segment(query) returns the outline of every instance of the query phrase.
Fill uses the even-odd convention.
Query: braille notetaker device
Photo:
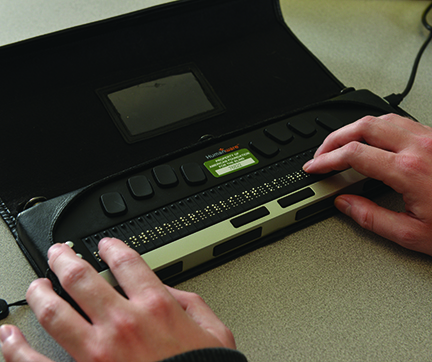
[[[380,115],[392,112],[405,114],[369,91],[346,88],[303,46],[285,24],[277,0],[188,0],[175,2],[0,48],[0,69],[10,69],[2,78],[2,99],[6,100],[2,114],[1,134],[9,134],[2,144],[5,149],[14,149],[14,134],[20,135],[20,146],[13,156],[1,161],[7,176],[1,178],[0,188],[2,217],[9,225],[23,251],[38,274],[43,276],[48,268],[46,252],[53,243],[71,241],[75,250],[112,284],[116,282],[98,252],[98,241],[106,236],[119,238],[140,254],[162,280],[174,283],[266,243],[275,235],[282,236],[294,228],[308,225],[332,207],[334,199],[340,193],[369,193],[377,184],[351,169],[326,175],[309,175],[301,169],[329,133],[366,115]],[[19,105],[13,95],[23,89],[13,74],[16,67],[32,92],[22,95]]]

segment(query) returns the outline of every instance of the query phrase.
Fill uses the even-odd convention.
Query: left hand
[[[102,361],[107,362],[149,362],[157,361],[192,350],[216,347],[221,347],[235,349],[235,342],[232,334],[198,295],[164,286],[138,253],[128,247],[120,240],[106,238],[99,243],[100,255],[110,268],[127,297],[122,296],[110,285],[85,261],[77,257],[72,249],[64,244],[58,244],[51,247],[48,254],[50,267],[59,279],[63,287],[82,309],[90,319],[91,323],[86,320],[74,309],[54,292],[50,281],[46,279],[39,279],[33,282],[27,291],[27,300],[40,323],[69,354],[78,362]],[[2,342],[2,351],[7,362],[30,361],[48,362],[50,360],[32,349],[26,341],[17,327],[6,325],[0,328],[0,338]]]

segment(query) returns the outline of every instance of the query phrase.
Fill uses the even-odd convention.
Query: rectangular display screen
[[[216,96],[208,83],[197,69],[190,66],[173,69],[155,74],[148,77],[131,81],[100,90],[98,92],[118,128],[127,142],[132,143],[199,121],[220,113],[225,109]]]

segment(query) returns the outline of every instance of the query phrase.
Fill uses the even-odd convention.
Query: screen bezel
[[[127,143],[131,144],[137,142],[157,136],[209,118],[222,113],[225,111],[224,105],[214,91],[210,84],[195,64],[188,64],[171,68],[156,72],[153,72],[147,75],[121,82],[96,90],[98,95],[116,126]],[[109,98],[110,94],[138,85],[144,83],[155,81],[159,79],[175,75],[185,74],[191,72],[198,82],[205,96],[213,107],[213,109],[184,118],[164,126],[137,134],[132,134],[123,120],[116,107]]]

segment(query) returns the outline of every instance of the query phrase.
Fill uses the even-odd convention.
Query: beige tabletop
[[[430,257],[408,251],[361,229],[345,216],[336,215],[181,284],[178,288],[199,293],[234,333],[238,347],[252,362],[271,361],[432,361],[432,261]],[[415,56],[427,34],[420,22],[421,13],[430,2],[410,0],[282,0],[283,13],[288,24],[306,46],[347,86],[369,89],[381,96],[403,91]],[[155,0],[0,0],[0,45],[135,10],[163,2]],[[0,297],[12,302],[23,298],[28,285],[36,276],[19,250],[5,224],[0,222]],[[432,126],[432,46],[422,60],[414,88],[401,106],[421,122]],[[34,348],[57,361],[71,361],[70,357],[44,332],[27,306],[12,309],[11,314],[3,323],[13,323],[21,328]],[[380,204],[398,211],[403,211],[403,201],[397,193],[391,192],[375,199]]]

